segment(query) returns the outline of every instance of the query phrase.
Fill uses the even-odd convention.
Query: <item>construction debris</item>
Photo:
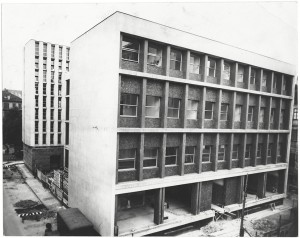
[[[39,202],[37,202],[30,200],[22,200],[14,204],[15,207],[19,207],[25,209],[33,207],[39,204],[37,203]]]
[[[256,220],[252,222],[253,224],[253,228],[257,230],[264,231],[264,232],[273,230],[277,228],[277,223],[276,221],[272,221],[268,219],[259,219],[261,220]]]

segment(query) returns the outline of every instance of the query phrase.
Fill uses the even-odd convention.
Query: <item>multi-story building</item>
[[[72,53],[71,58],[71,84],[69,160],[69,206],[79,208],[92,222],[99,233],[105,236],[146,235],[214,217],[215,212],[238,213],[242,208],[242,192],[247,176],[247,191],[246,210],[269,203],[280,203],[286,195],[289,155],[291,120],[295,66],[284,62],[139,18],[116,12],[71,42]]]
[[[5,114],[10,110],[14,110],[12,109],[18,110],[22,110],[22,98],[18,96],[11,92],[12,90],[5,89],[2,91],[2,95],[3,113],[3,117],[5,117]],[[12,91],[16,91],[18,90],[14,90]]]
[[[69,79],[69,57],[70,47],[39,41],[31,40],[25,45],[24,54],[24,88],[23,93],[23,127],[22,138],[24,146],[24,161],[28,168],[34,172],[36,171],[36,168],[45,169],[58,168],[63,165],[64,143],[64,102],[65,104],[64,95],[66,79]]]

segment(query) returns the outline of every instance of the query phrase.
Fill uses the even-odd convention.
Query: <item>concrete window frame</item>
[[[122,60],[129,61],[137,63],[139,63],[140,59],[139,60],[140,50],[140,42],[136,39],[130,37],[124,36],[123,35],[122,44],[122,55],[121,53]],[[125,57],[128,56],[130,57]]]
[[[120,116],[123,117],[137,117],[138,105],[138,99],[139,95],[135,94],[123,93],[121,93],[120,102]],[[131,109],[132,111],[132,113],[128,113],[130,112]]]
[[[158,148],[156,147],[144,147],[144,153],[143,164],[143,168],[147,169],[148,168],[155,168],[157,167],[158,153]],[[153,165],[148,166],[148,163],[145,167],[145,164],[149,162],[149,160],[151,164],[151,161],[155,161],[155,164]]]
[[[122,171],[135,170],[136,162],[137,149],[135,148],[130,148],[128,149],[119,149],[118,167],[118,171]],[[120,168],[120,162],[123,163],[127,163],[127,165],[123,165],[126,167],[124,168]],[[129,165],[128,163],[129,161]]]
[[[195,159],[195,156],[196,146],[186,146],[185,149],[185,160],[184,164],[194,164],[195,162],[194,163]]]

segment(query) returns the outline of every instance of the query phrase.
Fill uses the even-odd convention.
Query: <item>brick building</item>
[[[295,66],[280,61],[136,17],[118,11],[83,34],[72,42],[71,73],[72,82],[71,86],[69,159],[69,205],[80,209],[92,222],[96,230],[103,236],[144,235],[212,218],[217,210],[223,209],[228,213],[238,213],[241,209],[243,184],[248,174],[248,183],[246,208],[249,209],[273,202],[280,203],[286,195],[290,143],[291,113],[293,98]]]
[[[60,168],[63,164],[64,150],[64,136],[65,104],[64,95],[66,84],[66,80],[69,79],[69,47],[35,40],[31,40],[25,45],[24,52],[24,78],[22,128],[22,137],[24,148],[24,161],[27,167],[35,174],[37,168],[44,169]]]

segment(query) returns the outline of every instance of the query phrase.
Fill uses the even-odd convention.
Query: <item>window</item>
[[[54,76],[55,72],[53,71],[51,71],[51,83],[54,83]]]
[[[162,48],[158,46],[151,44],[149,44],[148,51],[148,64],[153,65],[158,67],[162,67]]]
[[[54,58],[55,52],[55,45],[51,45],[51,57]]]
[[[200,57],[193,54],[191,54],[190,57],[190,73],[199,74],[200,74]]]
[[[39,85],[36,81],[35,83],[35,94],[38,94],[38,85]]]
[[[51,95],[54,95],[54,86],[55,85],[51,84]]]
[[[62,47],[60,45],[59,50],[59,57],[61,60],[62,56]]]
[[[180,104],[180,99],[174,98],[170,98],[169,96],[168,103],[168,118],[177,118],[177,119],[179,118]]]
[[[137,149],[120,149],[119,152],[118,166],[118,170],[133,169],[135,169],[136,150]]]
[[[239,144],[234,144],[232,150],[232,160],[238,160],[238,152]]]
[[[38,103],[39,105],[38,100],[38,96],[35,96],[35,107],[38,107]]]
[[[176,165],[177,163],[177,147],[167,147],[166,149],[165,164],[166,166],[171,165]]]
[[[275,123],[275,115],[276,109],[275,108],[271,108],[271,114],[270,123]]]
[[[43,144],[46,144],[46,134],[43,134]]]
[[[58,132],[61,132],[61,122],[58,122]]]
[[[222,121],[227,121],[228,119],[228,109],[229,105],[224,103],[221,104],[220,119]]]
[[[46,98],[48,97],[44,96],[43,97],[43,107],[46,107]]]
[[[187,119],[196,120],[197,120],[198,104],[199,102],[195,100],[192,100],[188,99],[187,110]]]
[[[240,65],[238,65],[238,69],[237,82],[239,82],[243,83],[244,81],[244,73],[245,69],[244,71],[244,66]]]
[[[235,110],[234,121],[238,121],[237,122],[241,121],[242,110],[242,106],[240,105],[236,105]]]
[[[251,144],[246,144],[245,159],[250,159],[251,157],[251,151],[252,147]]]
[[[37,134],[35,134],[35,144],[38,144],[39,142],[39,135]]]
[[[127,94],[123,93],[121,94],[120,105],[120,116],[135,117],[137,116],[138,98],[138,95],[131,94]]]
[[[66,70],[69,71],[69,62],[66,62]]]
[[[282,151],[282,143],[278,143],[277,148],[277,156],[279,156],[280,158]]]
[[[272,89],[277,89],[277,85],[279,77],[278,78],[278,74],[274,73],[273,83],[272,87],[274,88]]]
[[[54,106],[54,97],[51,97],[50,100],[51,105],[50,106],[52,109]]]
[[[195,155],[195,151],[196,147],[194,146],[186,146],[185,149],[185,164],[193,164],[194,162]]]
[[[54,109],[51,109],[50,112],[50,119],[53,120],[54,120]]]
[[[206,101],[205,104],[205,119],[210,120],[214,119],[213,118],[214,102],[210,102]]]
[[[35,119],[38,119],[39,117],[38,111],[39,113],[38,109],[35,109]]]
[[[286,91],[286,79],[285,78],[281,79],[283,80],[282,84],[282,88],[283,92]]]
[[[43,121],[43,132],[46,132],[46,121]]]
[[[62,75],[61,71],[58,75],[58,83],[61,84],[62,82]]]
[[[285,110],[283,109],[281,110],[280,119],[280,124],[283,124],[284,122],[284,118]]]
[[[43,120],[46,120],[46,109],[43,109]]]
[[[58,134],[58,139],[57,143],[60,144],[61,144],[61,134]]]
[[[43,59],[43,64],[46,65],[47,63],[47,59]]]
[[[62,85],[58,85],[58,96],[61,97],[63,95],[61,93],[62,89]]]
[[[170,64],[170,69],[174,70],[178,70],[181,71],[182,65],[182,53],[180,51],[173,49],[171,49]]]
[[[230,80],[230,64],[225,62],[224,61],[223,70],[223,79],[228,80]]]
[[[47,93],[46,92],[47,84],[45,83],[43,83],[43,94],[46,95]]]
[[[262,123],[264,122],[265,108],[263,107],[260,108],[259,117],[259,122]]]
[[[134,39],[130,38],[124,36],[122,42],[122,59],[125,60],[136,62],[139,62],[139,55],[140,45],[138,41]]]
[[[13,107],[13,103],[10,102],[9,105],[9,109],[12,109]]]
[[[54,142],[54,134],[50,134],[50,144],[53,144]]]
[[[43,56],[46,57],[47,57],[47,44],[43,44]]]
[[[52,120],[50,123],[50,132],[54,132],[54,122]]]
[[[54,60],[51,60],[51,70],[54,70]]]
[[[68,145],[69,145],[69,123],[65,123],[65,144]]]
[[[249,106],[248,111],[248,122],[252,122],[253,121],[254,111],[254,106]]]
[[[35,76],[35,81],[38,82],[38,76],[39,75]]]
[[[256,70],[252,68],[251,68],[250,83],[250,84],[255,85],[256,81]]]
[[[62,61],[60,59],[59,64],[59,68],[58,66],[59,70],[62,70]]]
[[[273,143],[269,143],[268,145],[267,156],[270,157],[272,155]]]
[[[70,51],[70,48],[66,48],[66,58],[69,62]]]
[[[45,69],[43,72],[43,81],[46,82],[47,78],[47,71]]]
[[[61,110],[58,110],[58,120],[61,120]]]
[[[154,148],[146,147],[144,149],[144,154],[143,167],[157,167],[158,148]]]
[[[294,108],[293,113],[293,120],[298,120],[298,109],[296,108]]]
[[[35,132],[38,132],[39,127],[38,129],[39,125],[39,122],[37,121],[35,121]]]
[[[211,160],[211,152],[212,146],[210,145],[203,145],[202,160],[203,163],[210,162]]]
[[[38,71],[35,71],[35,77],[38,82],[38,78],[39,72]]]
[[[218,161],[225,161],[225,156],[226,146],[224,145],[219,145],[218,157]]]
[[[207,76],[215,77],[216,75],[216,61],[210,58],[208,58],[208,67]]]
[[[39,55],[39,42],[35,42],[35,55]]]
[[[66,80],[66,96],[70,95],[70,80]]]
[[[160,114],[160,97],[152,96],[147,95],[146,98],[146,108],[145,115],[146,117],[155,118],[159,118]]]
[[[263,144],[262,143],[258,143],[257,150],[257,158],[261,158]]]
[[[35,69],[39,70],[37,69],[39,69],[39,64],[37,63],[35,63]]]
[[[267,75],[268,77],[267,72],[263,72],[262,83],[263,84],[260,86],[265,87],[267,86]]]

